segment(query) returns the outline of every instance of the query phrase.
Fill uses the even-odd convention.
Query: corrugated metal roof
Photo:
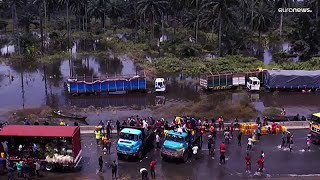
[[[0,136],[11,136],[32,137],[73,137],[77,130],[80,130],[80,128],[75,126],[52,126],[32,125],[6,125],[0,132]]]

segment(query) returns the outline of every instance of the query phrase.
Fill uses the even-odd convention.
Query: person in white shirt
[[[160,147],[160,137],[158,133],[156,136],[156,145],[159,150]]]
[[[247,151],[251,150],[253,144],[252,139],[253,138],[248,138]]]
[[[198,146],[194,146],[193,148],[192,146],[193,155],[196,161],[198,158],[197,156],[198,152]]]

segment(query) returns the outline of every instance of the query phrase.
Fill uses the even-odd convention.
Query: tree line
[[[147,42],[151,42],[159,39],[161,35],[165,33],[166,29],[172,29],[174,38],[178,36],[181,29],[187,29],[193,32],[192,41],[196,44],[201,43],[199,37],[199,32],[203,32],[212,33],[212,37],[217,34],[217,41],[214,52],[219,56],[237,53],[239,49],[246,49],[256,40],[258,44],[263,44],[262,39],[263,35],[270,32],[276,34],[281,38],[286,38],[293,42],[293,51],[298,52],[307,58],[317,54],[320,50],[320,33],[319,8],[320,4],[319,0],[306,0],[302,1],[292,0],[2,0],[0,3],[0,16],[4,19],[12,19],[12,31],[15,35],[20,30],[28,33],[32,24],[39,28],[41,32],[41,37],[45,38],[44,32],[48,31],[50,23],[54,15],[59,15],[65,17],[63,29],[67,31],[70,43],[70,32],[77,31],[89,32],[93,31],[93,24],[99,23],[97,29],[102,33],[109,29],[115,30],[121,28],[128,28],[132,30],[134,37],[140,31],[145,32],[148,36]],[[279,12],[278,9],[289,7],[308,7],[313,11],[309,13],[289,13]],[[0,25],[1,29],[1,21],[4,27],[6,22],[1,20]]]

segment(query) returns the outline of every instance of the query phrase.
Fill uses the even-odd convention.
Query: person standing
[[[151,176],[154,180],[155,178],[155,169],[156,161],[154,160],[153,159],[150,163],[150,170]]]
[[[219,149],[220,147],[220,164],[225,164],[225,151],[226,151],[224,142],[221,143]]]
[[[140,171],[142,179],[143,180],[148,180],[148,172],[146,168],[141,168]]]
[[[248,152],[245,158],[246,166],[246,172],[250,172],[251,170],[251,158]]]
[[[22,170],[23,162],[21,161],[19,162],[17,162],[16,165],[17,170],[18,174],[18,178],[22,177]]]
[[[198,158],[198,146],[196,145],[192,147],[193,155],[195,160],[199,159]]]
[[[253,141],[252,143],[252,138],[248,138],[247,151],[251,150],[252,149]]]
[[[7,168],[7,172],[8,180],[13,180],[13,176],[14,168],[13,169],[11,162]]]
[[[265,155],[264,151],[261,151],[261,155],[262,163],[262,171],[264,169],[264,165]]]
[[[98,160],[99,164],[99,172],[102,172],[103,164],[103,160],[101,155]]]
[[[308,134],[307,137],[307,150],[309,150],[310,152],[311,142],[311,134]]]
[[[119,135],[121,127],[120,122],[118,119],[116,122],[117,134]]]
[[[290,132],[287,132],[286,142],[287,140],[286,145],[286,147],[289,147],[290,142],[291,134]]]
[[[158,132],[156,135],[156,145],[157,149],[160,149],[160,137]]]
[[[35,173],[37,177],[40,177],[40,170],[41,166],[39,161],[38,159],[35,163]]]
[[[209,155],[211,155],[211,148],[213,141],[213,139],[211,135],[209,135],[208,138],[208,143],[207,141],[208,145]]]
[[[292,152],[293,146],[293,135],[290,135],[289,146],[290,152]]]
[[[115,159],[112,164],[109,166],[111,166],[112,174],[112,180],[113,178],[117,179],[117,172],[118,164],[117,166]]]
[[[232,139],[233,137],[234,125],[232,121],[230,127],[230,135]]]
[[[282,134],[282,139],[281,148],[285,147],[286,140],[285,133],[284,131]]]
[[[96,141],[97,145],[100,146],[101,136],[101,132],[97,127],[94,132],[95,133]]]
[[[260,175],[263,171],[262,165],[263,163],[263,158],[261,155],[257,162],[258,166],[257,173]]]
[[[241,146],[241,142],[242,136],[242,132],[239,132],[238,137],[237,135],[238,142],[238,146],[242,147]]]

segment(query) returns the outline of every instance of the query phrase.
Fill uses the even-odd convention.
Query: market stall
[[[62,126],[46,126],[18,125],[8,125],[3,128],[0,132],[0,138],[1,142],[7,141],[8,149],[9,160],[14,162],[18,162],[22,161],[27,162],[38,160],[40,160],[42,165],[49,171],[54,169],[63,168],[73,168],[77,167],[81,159],[81,152],[80,127]]]

